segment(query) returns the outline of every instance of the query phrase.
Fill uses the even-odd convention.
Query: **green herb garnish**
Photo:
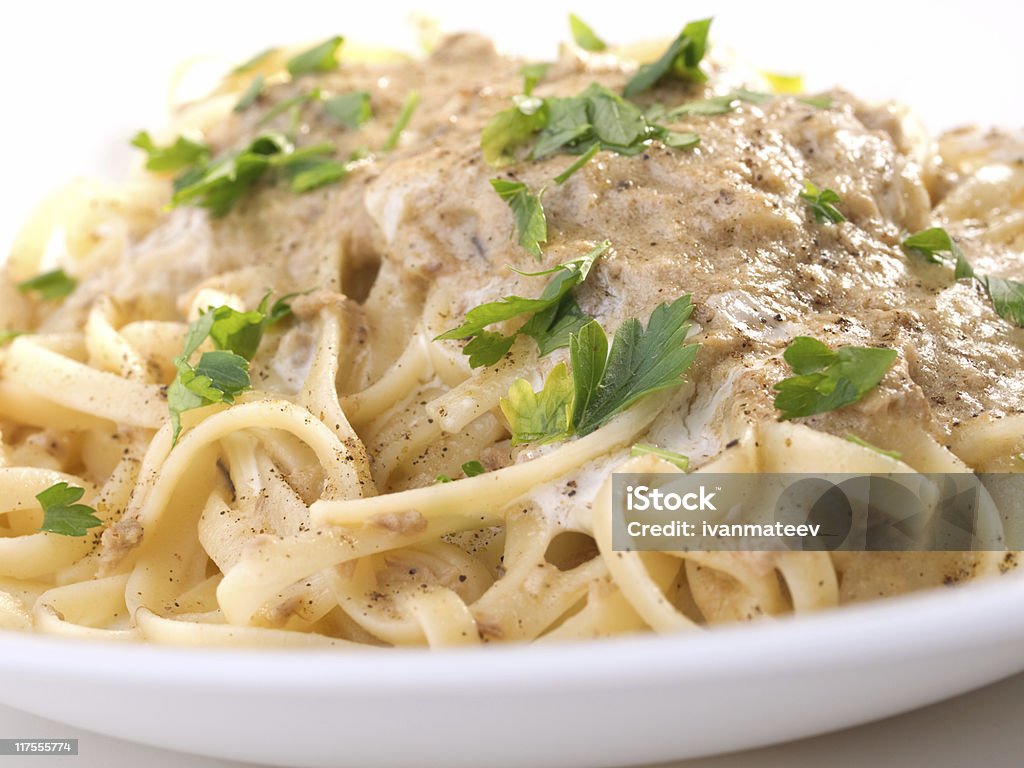
[[[253,104],[262,92],[265,85],[265,77],[261,74],[257,74],[240,97],[233,110],[236,113],[243,111]]]
[[[577,159],[561,173],[554,178],[555,182],[559,185],[563,184],[575,173],[587,164],[600,150],[600,145],[595,143],[582,155]]]
[[[568,17],[572,35],[576,45],[585,50],[591,52],[600,52],[606,50],[607,44],[599,37],[594,32],[591,27],[574,14],[570,13]]]
[[[85,536],[89,529],[103,525],[103,521],[96,516],[96,510],[88,505],[76,503],[84,496],[85,492],[83,488],[71,486],[66,482],[60,482],[35,495],[44,513],[44,519],[39,530],[65,536],[80,537]]]
[[[519,243],[539,261],[542,257],[541,244],[547,242],[547,223],[541,200],[544,192],[543,187],[535,196],[524,183],[495,178],[490,180],[493,189],[510,207],[514,213],[519,234]]]
[[[846,217],[834,206],[839,203],[842,201],[836,192],[827,188],[821,191],[811,180],[804,180],[804,189],[798,196],[807,203],[811,210],[816,221],[820,224],[828,222],[835,224],[846,221]]]
[[[495,364],[508,351],[519,332],[536,339],[543,355],[559,347],[553,346],[556,336],[563,336],[555,328],[556,324],[571,325],[579,323],[569,306],[579,312],[574,300],[569,304],[572,289],[584,281],[596,260],[610,248],[610,242],[606,241],[585,255],[539,273],[522,273],[527,276],[554,275],[538,298],[533,299],[516,296],[505,297],[498,301],[485,303],[472,309],[466,314],[463,324],[436,337],[435,340],[471,339],[462,352],[470,357],[469,363],[472,368]],[[531,318],[510,336],[485,330],[488,326],[526,314],[532,314]],[[559,346],[568,345],[568,334],[564,334],[565,342]]]
[[[288,301],[295,293],[282,297],[269,308],[269,292],[255,311],[241,312],[227,306],[221,306],[204,311],[195,322],[191,323],[185,337],[183,353],[173,360],[178,373],[166,392],[173,431],[173,442],[177,441],[181,431],[180,415],[185,411],[216,403],[233,403],[236,396],[250,387],[249,364],[256,352],[266,329],[289,315],[291,311]],[[208,338],[212,341],[216,351],[203,352],[195,366],[190,363],[193,356]]]
[[[624,155],[634,155],[642,152],[653,139],[659,139],[671,147],[691,147],[700,140],[694,133],[678,134],[651,122],[638,107],[595,82],[575,97],[554,97],[542,100],[534,98],[520,99],[516,107],[498,113],[489,121],[481,135],[481,146],[486,162],[498,166],[517,161],[526,146],[532,144],[531,159],[538,160],[558,152],[585,154],[595,146]]]
[[[523,94],[528,97],[532,94],[533,90],[536,86],[546,75],[550,65],[546,62],[537,62],[524,65],[520,69],[520,74],[524,77],[523,90]]]
[[[418,91],[414,90],[407,95],[404,103],[396,123],[382,146],[382,151],[392,151],[397,147],[402,133],[407,127],[420,101],[420,95]]]
[[[473,460],[460,465],[466,477],[474,477],[485,473],[486,469],[479,460]]]
[[[634,457],[646,455],[652,455],[663,460],[670,462],[685,472],[689,467],[689,458],[682,454],[647,444],[636,444],[632,446],[630,455]]]
[[[17,289],[21,294],[35,293],[39,299],[46,301],[64,298],[74,291],[77,285],[77,281],[66,274],[63,269],[56,269],[32,277],[17,284]]]
[[[739,89],[723,95],[707,99],[688,102],[668,111],[667,117],[672,118],[689,115],[711,116],[723,114],[730,112],[741,102],[758,104],[774,99],[773,95],[743,89]]]
[[[144,151],[147,155],[146,169],[156,172],[164,172],[177,171],[197,163],[205,162],[210,156],[209,147],[203,142],[191,140],[183,136],[179,136],[170,146],[162,147],[155,145],[148,132],[141,131],[132,138],[131,145]]]
[[[22,331],[8,330],[0,331],[0,346],[7,344],[17,337],[26,334]]]
[[[707,81],[707,75],[700,69],[699,65],[707,50],[707,38],[712,19],[709,18],[688,23],[658,60],[652,63],[643,65],[629,81],[624,90],[624,95],[629,98],[649,89],[666,76],[672,75],[685,80],[701,83]]]
[[[796,337],[784,351],[784,358],[796,375],[776,383],[773,388],[778,392],[773,405],[782,412],[781,421],[831,411],[859,401],[880,382],[897,357],[897,352],[893,349],[846,346],[833,350],[818,340],[808,337]]]
[[[849,442],[853,443],[862,447],[867,448],[880,454],[899,461],[902,460],[902,453],[898,451],[887,450],[879,447],[851,433],[846,435],[845,439]]]
[[[337,54],[343,42],[344,38],[340,36],[334,36],[315,46],[289,59],[285,65],[292,78],[307,74],[328,72],[338,68],[338,61]]]
[[[571,374],[562,362],[552,370],[540,392],[535,392],[525,379],[516,379],[500,406],[510,424],[513,444],[551,442],[589,434],[649,394],[680,385],[683,375],[695,358],[697,345],[684,345],[690,326],[687,321],[692,311],[689,295],[669,304],[662,304],[654,310],[645,329],[635,317],[627,320],[616,332],[609,352],[607,337],[597,321],[590,321],[570,339]]]
[[[996,313],[1002,318],[1019,327],[1024,327],[1024,283],[1015,280],[988,275],[978,275],[960,248],[948,233],[942,228],[934,227],[917,233],[904,239],[902,244],[904,248],[923,256],[931,263],[953,264],[955,280],[973,280],[986,292]]]
[[[258,67],[262,64],[269,58],[276,53],[278,49],[273,47],[264,50],[258,53],[232,70],[231,74],[237,75],[246,73]]]
[[[324,102],[324,111],[330,116],[352,131],[356,130],[372,117],[370,92],[364,91],[357,91],[334,97]]]

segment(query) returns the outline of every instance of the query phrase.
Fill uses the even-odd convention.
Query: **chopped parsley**
[[[231,73],[235,75],[244,74],[255,69],[261,65],[272,56],[277,53],[278,49],[273,47],[264,50],[256,54],[246,61],[234,68]]]
[[[535,196],[524,183],[495,178],[490,180],[493,190],[507,203],[514,213],[519,234],[519,244],[539,261],[542,257],[541,243],[547,242],[547,223],[541,199],[544,192],[543,187]]]
[[[235,112],[242,112],[254,103],[263,91],[265,84],[265,77],[261,74],[257,74],[245,90],[240,97],[233,110]]]
[[[649,394],[679,385],[695,357],[698,345],[684,345],[690,326],[687,321],[692,311],[689,295],[669,304],[658,305],[645,328],[636,318],[629,319],[616,331],[610,350],[605,332],[597,321],[592,320],[569,339],[571,373],[564,363],[557,364],[549,374],[542,389],[536,393],[524,378],[514,381],[500,407],[511,427],[513,444],[552,442],[589,434]]]
[[[549,373],[541,390],[535,393],[528,381],[521,378],[514,381],[510,387],[506,398],[501,399],[500,407],[510,426],[512,434],[512,445],[527,443],[541,444],[565,440],[571,436],[574,392],[573,380],[566,365],[563,361],[556,365]]]
[[[758,104],[774,99],[772,95],[744,89],[738,89],[723,95],[685,103],[668,111],[667,117],[672,118],[691,115],[710,116],[725,114],[732,111],[741,102]]]
[[[523,90],[523,95],[529,97],[536,86],[546,75],[550,65],[546,62],[537,62],[524,65],[520,69],[520,74],[524,77]]]
[[[324,102],[324,112],[350,130],[356,130],[372,117],[371,100],[370,92],[365,91],[356,91],[331,98]]]
[[[474,477],[485,473],[486,469],[479,460],[473,460],[460,465],[466,477]]]
[[[249,364],[256,352],[266,329],[291,314],[288,301],[295,293],[282,297],[270,308],[268,292],[255,311],[241,312],[224,305],[204,311],[195,322],[191,323],[185,337],[183,353],[173,360],[178,373],[166,392],[173,431],[173,442],[177,441],[181,431],[180,417],[183,412],[214,403],[233,403],[236,396],[250,387]],[[213,343],[215,350],[203,353],[194,367],[190,361],[207,338]]]
[[[418,91],[412,90],[407,96],[397,120],[396,123],[382,146],[382,151],[392,151],[397,147],[402,134],[410,122],[420,100],[420,95]]]
[[[2,330],[0,333],[0,346],[4,345],[9,343],[19,336],[24,335],[25,332],[12,330]]]
[[[712,19],[708,18],[688,23],[657,61],[643,65],[629,81],[624,90],[624,94],[628,99],[651,88],[665,77],[671,75],[686,80],[701,83],[707,81],[707,75],[700,69],[699,65],[707,50],[707,38]]]
[[[689,458],[679,453],[647,444],[635,444],[631,449],[630,456],[635,457],[646,455],[652,455],[660,459],[670,462],[685,472],[689,467]]]
[[[469,364],[473,368],[495,364],[508,351],[518,334],[522,333],[535,339],[542,355],[561,347],[567,346],[572,329],[582,327],[585,316],[579,309],[570,291],[586,279],[595,261],[610,248],[610,242],[605,241],[585,255],[539,273],[521,273],[527,276],[554,275],[538,298],[531,299],[513,295],[477,306],[466,314],[463,324],[438,336],[434,340],[470,339],[463,349],[463,354],[469,356]],[[486,330],[487,326],[515,318],[530,313],[531,319],[509,336]]]
[[[568,17],[571,32],[575,43],[582,49],[591,52],[600,52],[607,49],[607,44],[599,37],[594,32],[591,27],[574,14],[570,13]]]
[[[286,67],[292,78],[307,74],[320,73],[332,71],[338,67],[338,61],[337,54],[343,42],[344,38],[340,36],[334,36],[315,46],[289,59],[286,63]]]
[[[943,228],[935,227],[919,232],[904,239],[902,244],[905,249],[923,256],[931,263],[944,264],[953,264],[955,280],[974,280],[987,294],[996,313],[1002,318],[1018,327],[1024,327],[1024,283],[1015,280],[988,275],[978,275],[963,252],[949,234]]]
[[[60,482],[35,495],[44,513],[44,519],[39,530],[65,536],[80,537],[85,536],[89,529],[104,525],[96,515],[96,510],[88,505],[76,503],[85,495],[85,490],[79,487],[71,486],[66,482]]]
[[[191,140],[183,136],[178,136],[172,145],[165,147],[158,147],[147,132],[141,131],[131,139],[131,145],[140,149],[146,153],[147,159],[145,165],[146,169],[155,172],[168,172],[177,171],[197,163],[205,162],[210,156],[210,149],[204,142]]]
[[[63,269],[56,269],[32,277],[17,284],[17,289],[21,294],[35,293],[39,299],[46,301],[64,298],[73,292],[77,285],[77,281],[65,273]]]
[[[879,447],[851,433],[846,435],[845,439],[849,442],[853,443],[862,447],[867,448],[880,454],[899,461],[902,460],[902,453],[898,451],[887,450]]]
[[[859,401],[880,382],[897,357],[897,352],[893,349],[846,346],[833,350],[823,343],[810,337],[796,337],[784,351],[784,358],[796,375],[778,382],[773,387],[778,392],[773,405],[782,412],[781,421],[831,411]]]
[[[828,222],[835,224],[846,221],[846,217],[835,207],[835,203],[842,203],[839,195],[831,189],[820,190],[811,180],[804,180],[804,189],[798,196],[807,203],[813,214],[816,221],[820,224]]]
[[[973,278],[975,276],[973,268],[958,245],[943,228],[933,227],[909,236],[903,240],[902,246],[906,249],[924,257],[928,262],[938,264],[946,264],[953,262],[955,279]]]
[[[304,104],[311,101],[318,101],[321,96],[320,88],[314,88],[312,91],[300,93],[290,98],[282,100],[269,109],[257,122],[257,127],[262,127],[268,124],[281,114],[300,107]]]
[[[297,148],[289,138],[279,133],[268,132],[256,137],[246,148],[231,151],[211,160],[203,159],[182,171],[174,181],[174,190],[171,200],[172,206],[192,204],[208,208],[216,216],[225,215],[238,201],[252,190],[269,170],[276,169],[282,176],[290,181],[293,191],[300,193],[337,181],[346,175],[348,166],[333,159],[335,148],[333,144],[323,143]]]
[[[542,100],[531,97],[519,99],[516,106],[498,113],[486,125],[481,135],[481,146],[486,162],[496,166],[506,165],[527,156],[531,159],[538,160],[556,153],[585,154],[595,146],[624,155],[634,155],[643,151],[653,139],[659,139],[668,146],[678,148],[694,146],[700,139],[694,133],[678,134],[648,120],[646,115],[636,105],[595,82],[574,97],[553,97]]]
[[[577,159],[561,173],[554,178],[555,182],[559,185],[563,184],[575,173],[587,164],[600,150],[600,145],[595,143],[583,154]]]
[[[542,109],[543,101],[531,98],[519,102],[515,106],[497,113],[486,124],[481,134],[480,144],[485,162],[495,167],[509,164],[517,160],[516,151],[530,143],[535,133],[545,127],[547,119],[546,111]]]

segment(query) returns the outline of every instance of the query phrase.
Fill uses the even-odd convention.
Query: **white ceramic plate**
[[[443,652],[390,651],[352,656],[314,652],[188,651],[168,648],[91,645],[0,633],[0,703],[99,732],[162,747],[254,762],[299,766],[551,766],[600,766],[669,760],[788,740],[891,715],[977,687],[1024,668],[1024,576],[812,616],[678,637],[646,637],[572,646],[509,647]],[[452,0],[361,4],[357,16],[345,4],[292,0],[284,6],[181,0],[157,13],[140,14],[137,5],[95,1],[68,5],[55,14],[51,4],[23,4],[0,29],[0,70],[19,74],[5,81],[5,120],[0,121],[6,183],[0,186],[0,244],[7,241],[19,220],[48,188],[79,172],[122,174],[131,155],[125,143],[136,129],[161,124],[165,84],[177,60],[195,53],[220,53],[237,61],[269,44],[322,37],[337,30],[374,43],[407,43],[410,35],[400,22],[411,9],[426,7],[450,28],[476,28],[495,36],[505,49],[548,58],[565,32],[567,2],[522,0],[510,6]],[[598,31],[617,41],[670,34],[687,19],[714,13],[716,36],[767,69],[804,72],[812,89],[841,84],[866,96],[900,98],[915,106],[933,130],[972,120],[1020,126],[1024,68],[1020,67],[1018,35],[1024,11],[996,0],[920,5],[863,0],[839,22],[795,0],[753,4],[695,2],[674,14],[630,11],[621,3],[573,3]]]
[[[391,650],[350,655],[327,652],[218,651],[88,644],[0,632],[0,703],[112,736],[172,749],[269,765],[347,767],[492,768],[586,768],[655,762],[741,749],[789,740],[878,719],[963,692],[1024,669],[1024,577],[1013,578],[838,610],[811,617],[669,637],[647,636],[588,644],[506,647],[438,652]]]

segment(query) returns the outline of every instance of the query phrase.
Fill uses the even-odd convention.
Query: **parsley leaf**
[[[209,147],[203,142],[193,141],[183,136],[179,136],[171,146],[163,147],[156,146],[147,131],[141,131],[132,138],[131,145],[144,151],[147,155],[146,168],[151,171],[160,172],[176,171],[194,164],[208,160],[210,156]]]
[[[485,127],[481,136],[481,146],[486,161],[492,165],[504,165],[517,160],[517,151],[536,137],[529,155],[534,161],[558,152],[584,155],[589,161],[594,152],[604,149],[624,155],[633,155],[642,152],[651,139],[660,139],[668,146],[680,148],[693,146],[700,139],[693,133],[675,133],[662,126],[653,124],[637,106],[597,83],[593,83],[576,96],[547,98],[542,101],[535,98],[519,99],[517,107],[496,114]],[[581,160],[556,178],[565,180],[587,161]]]
[[[257,137],[245,149],[233,151],[211,162],[196,165],[186,171],[175,180],[171,202],[174,206],[191,203],[206,207],[216,216],[225,215],[236,202],[253,188],[270,166],[272,157],[290,152],[295,148],[283,134],[267,133]]]
[[[683,345],[689,329],[688,319],[692,310],[689,296],[684,296],[672,303],[659,305],[652,314],[645,330],[635,317],[623,323],[616,333],[609,352],[606,334],[597,321],[591,320],[570,338],[571,374],[560,364],[553,369],[541,391],[535,394],[526,379],[517,379],[510,388],[508,398],[500,403],[512,430],[513,445],[526,442],[545,443],[589,434],[650,393],[680,385],[683,375],[695,358],[697,345]]]
[[[515,340],[516,334],[508,336],[499,333],[482,330],[468,342],[463,349],[463,354],[469,356],[469,364],[471,368],[494,365],[508,352]]]
[[[880,454],[894,459],[898,461],[902,460],[902,453],[898,451],[887,450],[879,447],[851,433],[847,434],[845,438],[847,441],[874,451]]]
[[[355,130],[372,117],[371,97],[368,91],[357,91],[340,95],[323,102],[324,112],[350,130]]]
[[[256,352],[266,329],[291,314],[288,300],[297,294],[288,294],[277,300],[268,312],[270,292],[263,297],[257,310],[241,312],[224,305],[204,311],[189,327],[184,340],[183,353],[173,360],[178,372],[167,393],[169,411],[173,429],[173,441],[176,442],[181,431],[180,415],[185,411],[215,403],[232,403],[236,396],[250,387],[249,364]],[[217,350],[204,352],[194,367],[189,363],[192,357],[208,337]]]
[[[35,495],[44,513],[44,519],[39,530],[61,535],[77,537],[85,536],[90,529],[104,524],[96,515],[96,510],[89,506],[76,503],[86,494],[83,488],[71,486],[66,482],[60,482]]]
[[[524,77],[523,90],[523,95],[529,97],[536,86],[546,75],[550,65],[546,62],[537,62],[524,65],[520,68],[520,74]]]
[[[529,336],[537,342],[539,355],[543,357],[555,350],[569,346],[571,336],[578,333],[592,318],[584,313],[579,307],[574,295],[571,291],[565,295],[557,305],[535,314],[520,328],[519,333]]]
[[[772,95],[744,89],[737,89],[726,94],[707,99],[688,102],[672,109],[667,114],[668,119],[687,115],[714,116],[730,112],[741,102],[745,102],[757,104],[772,100]]]
[[[338,64],[337,53],[343,42],[344,38],[340,36],[334,36],[315,46],[289,59],[285,65],[292,78],[307,74],[328,72],[337,68]]]
[[[992,276],[978,278],[991,299],[994,309],[999,316],[1018,327],[1024,327],[1024,283],[1018,281]]]
[[[952,259],[954,266],[955,279],[962,279],[974,277],[974,270],[957,244],[943,228],[935,227],[919,232],[904,239],[902,243],[903,247],[922,256],[931,263],[942,264],[947,263]]]
[[[799,195],[809,206],[818,224],[829,222],[834,224],[846,221],[846,217],[835,207],[834,203],[840,203],[841,199],[836,192],[827,188],[821,191],[811,180],[804,180],[804,190]]]
[[[393,151],[398,145],[401,135],[407,127],[420,101],[420,95],[418,91],[414,90],[407,95],[401,111],[395,124],[382,146],[382,151]]]
[[[645,455],[652,455],[669,462],[673,464],[685,472],[689,467],[689,458],[679,453],[647,444],[634,444],[631,449],[630,456],[635,457]]]
[[[1018,327],[1024,327],[1024,283],[1015,280],[988,275],[978,275],[960,248],[948,233],[942,228],[934,227],[919,232],[904,239],[902,244],[905,249],[922,255],[931,263],[948,264],[952,261],[955,280],[972,279],[985,290],[997,315]]]
[[[782,412],[781,421],[822,413],[840,408],[858,401],[880,382],[897,357],[897,352],[893,349],[846,346],[833,350],[818,340],[808,337],[796,337],[784,351],[784,358],[797,375],[783,380],[773,386],[778,393],[773,404]]]
[[[542,444],[562,440],[570,436],[573,410],[573,381],[564,362],[555,366],[548,375],[543,388],[535,393],[526,379],[517,379],[510,387],[507,398],[501,398],[499,405],[511,428],[513,445],[532,443]]]
[[[544,192],[543,187],[536,196],[529,189],[525,183],[495,178],[490,180],[493,189],[510,207],[514,213],[519,234],[519,244],[539,261],[542,257],[541,243],[547,242],[547,223],[541,199]]]
[[[461,467],[466,477],[474,477],[485,473],[486,469],[481,462],[477,460],[473,460],[462,464]]]
[[[709,18],[688,23],[657,61],[641,66],[637,72],[629,81],[624,90],[624,95],[629,98],[649,89],[667,75],[672,74],[680,78],[697,82],[706,82],[707,75],[698,67],[706,52],[708,33],[712,19]]]
[[[600,144],[594,143],[586,152],[577,159],[561,173],[554,178],[556,184],[561,185],[565,183],[571,176],[583,167],[601,150]]]
[[[287,99],[282,100],[270,108],[257,122],[257,126],[262,127],[270,123],[277,117],[287,111],[297,108],[310,101],[316,101],[320,99],[321,94],[319,89],[315,87],[312,91],[301,93]]]
[[[574,413],[580,417],[588,412],[604,378],[608,363],[608,340],[603,328],[595,319],[585,325],[578,333],[570,338],[570,358],[572,365],[574,392]]]
[[[572,35],[576,45],[585,50],[591,52],[598,52],[606,50],[607,44],[599,37],[594,32],[591,27],[574,14],[570,13],[568,17]]]
[[[234,68],[230,73],[234,75],[246,73],[258,67],[277,52],[278,49],[271,47],[256,54],[252,57]]]
[[[610,241],[605,241],[593,250],[581,257],[537,273],[521,273],[527,276],[554,275],[538,298],[532,299],[513,295],[477,306],[466,314],[463,324],[438,336],[433,340],[473,339],[463,348],[463,354],[470,355],[470,364],[473,368],[495,363],[507,352],[517,334],[522,332],[535,338],[541,337],[550,342],[549,334],[556,319],[560,304],[573,288],[585,280],[596,260],[610,248]],[[484,330],[487,326],[529,313],[535,316],[510,337]],[[545,315],[539,320],[535,319],[541,314]]]
[[[17,284],[17,289],[21,294],[33,293],[37,294],[39,299],[46,301],[63,298],[73,292],[77,285],[77,281],[66,274],[63,269],[57,269],[34,276]]]
[[[548,119],[546,109],[529,109],[529,106],[540,106],[532,104],[528,106],[524,102],[496,114],[488,122],[481,133],[480,146],[485,160],[490,166],[500,167],[516,161],[515,150],[529,143],[535,133],[544,127]]]
[[[600,385],[578,404],[574,416],[575,431],[581,436],[588,434],[648,394],[680,384],[684,373],[696,357],[697,345],[683,345],[690,326],[687,321],[692,311],[690,296],[684,296],[670,304],[659,305],[653,312],[645,330],[636,318],[627,319],[616,331]],[[583,338],[584,328],[576,347],[581,354],[593,356],[600,345]],[[587,370],[596,369],[597,364],[584,361]],[[574,372],[577,368],[577,359],[571,355]],[[575,347],[571,343],[570,354]],[[581,346],[584,340],[588,346]]]
[[[250,83],[240,97],[233,110],[236,113],[243,111],[253,104],[262,92],[265,85],[265,79],[262,74],[258,74]]]

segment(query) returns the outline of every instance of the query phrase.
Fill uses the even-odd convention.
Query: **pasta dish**
[[[74,637],[193,645],[438,646],[521,641],[552,642],[647,631],[667,632],[816,610],[1006,573],[1016,566],[1015,552],[634,552],[612,547],[611,477],[621,472],[902,473],[1014,472],[1023,468],[1024,379],[1024,135],[969,127],[931,139],[899,105],[867,103],[844,91],[804,94],[799,80],[729,65],[708,47],[709,20],[690,22],[669,44],[613,48],[573,16],[573,39],[554,62],[527,62],[499,55],[488,40],[468,34],[445,37],[422,59],[377,50],[361,54],[342,38],[262,53],[233,69],[207,98],[175,105],[168,130],[134,136],[140,167],[124,184],[73,181],[44,203],[27,222],[7,256],[0,282],[0,628]]]

